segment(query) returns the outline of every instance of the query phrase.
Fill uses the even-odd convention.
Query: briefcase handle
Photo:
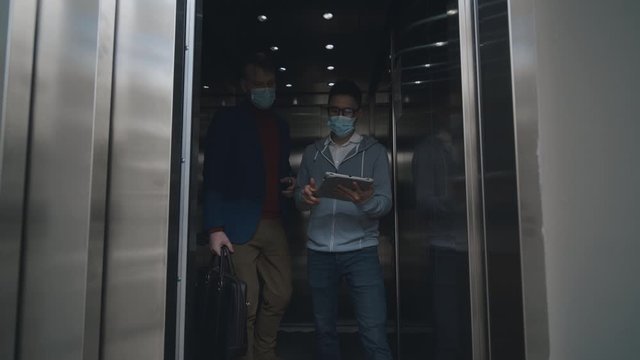
[[[234,266],[231,254],[227,246],[223,246],[221,249],[221,255],[220,259],[221,263],[221,275],[224,270],[223,269],[223,263],[226,263],[227,268],[231,275],[235,276],[236,275]]]
[[[221,249],[220,256],[212,255],[212,264],[213,264],[212,268],[218,267],[222,279],[227,272],[234,276],[236,275],[235,269],[230,251],[229,251],[228,247],[224,246]]]

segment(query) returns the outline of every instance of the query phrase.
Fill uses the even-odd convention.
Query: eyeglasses
[[[335,116],[342,115],[348,117],[354,117],[356,113],[359,109],[356,108],[356,109],[348,107],[344,108],[334,107],[336,106],[331,106],[327,108],[328,114],[331,116]]]

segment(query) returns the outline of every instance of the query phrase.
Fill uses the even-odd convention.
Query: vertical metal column
[[[537,86],[536,71],[537,66],[536,43],[533,2],[525,0],[509,0],[509,26],[513,92],[514,126],[516,145],[516,164],[518,191],[523,301],[525,332],[525,350],[527,359],[548,359],[550,353],[547,302],[546,273],[540,269],[545,269],[545,253],[542,229],[542,212],[538,158],[538,138],[539,134]]]
[[[103,339],[101,355],[103,360],[150,359],[162,359],[164,355],[168,235],[174,83],[175,32],[176,28],[176,2],[169,0],[118,1],[113,97],[107,238],[103,311]]]
[[[462,93],[462,99],[464,126],[466,191],[467,201],[467,226],[469,242],[469,259],[471,306],[472,349],[474,360],[484,360],[490,358],[487,333],[485,263],[485,249],[483,231],[482,175],[480,138],[481,134],[478,118],[478,95],[476,43],[475,15],[474,11],[477,7],[476,1],[464,0],[458,0],[459,15]]]
[[[397,358],[401,359],[401,327],[402,323],[401,316],[401,295],[399,286],[400,282],[399,260],[399,238],[398,203],[397,198],[398,178],[397,133],[396,123],[401,111],[395,99],[399,96],[401,79],[398,78],[398,60],[396,59],[394,37],[394,33],[392,30],[390,38],[390,51],[392,83],[392,89],[390,101],[391,103],[391,129],[392,151],[393,208],[394,224],[394,262],[396,290],[396,328]]]
[[[187,0],[186,7],[186,40],[183,93],[183,125],[181,157],[182,166],[181,171],[179,238],[178,271],[178,283],[176,343],[176,350],[175,359],[180,360],[184,359],[185,351],[185,341],[187,278],[187,265],[189,248],[190,206],[190,194],[191,182],[190,177],[191,167],[193,97],[195,39],[196,7],[196,0]]]
[[[163,349],[169,186],[176,7],[171,1],[118,2],[114,0],[72,0],[64,2],[15,0],[2,7],[7,20],[6,55],[2,63],[2,105],[0,115],[0,278],[3,288],[0,299],[0,359],[43,359],[160,359]],[[117,17],[119,39],[114,47]],[[119,61],[114,72],[114,53]],[[106,222],[108,207],[110,223]]]
[[[115,2],[74,0],[63,3],[40,1],[38,10],[36,50],[31,107],[31,119],[24,236],[18,340],[19,359],[63,358],[68,359],[97,359],[99,348],[102,277],[102,249],[104,238],[104,216],[110,110],[111,76]]]
[[[116,0],[100,0],[99,5],[97,47],[98,51],[95,72],[95,85],[94,121],[91,178],[91,213],[88,236],[88,246],[87,285],[85,317],[85,341],[83,359],[99,359],[100,347],[102,304],[104,268],[104,259],[108,176],[112,93],[116,12]]]
[[[27,167],[32,85],[37,9],[37,0],[19,0],[3,4],[3,18],[7,20],[6,27],[6,47],[0,50],[0,56],[5,56],[4,67],[0,69],[3,74],[0,86],[3,87],[0,110],[0,283],[2,287],[0,294],[0,359],[14,359],[15,353],[21,259],[21,249],[23,244],[26,171]]]

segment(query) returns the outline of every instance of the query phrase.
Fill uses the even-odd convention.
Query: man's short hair
[[[262,52],[247,54],[243,59],[242,64],[240,70],[240,78],[244,79],[246,76],[246,70],[248,66],[253,66],[262,70],[265,72],[275,74],[275,67],[273,62],[270,57],[266,54]]]
[[[329,102],[333,96],[340,95],[344,95],[351,96],[355,101],[359,109],[361,106],[362,98],[362,94],[360,89],[356,83],[350,80],[340,80],[335,83],[331,88],[329,94]]]

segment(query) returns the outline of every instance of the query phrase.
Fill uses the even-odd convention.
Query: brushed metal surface
[[[107,242],[106,251],[102,359],[162,359],[164,355],[165,300],[166,291],[168,218],[173,98],[176,4],[169,0],[118,1],[116,39],[112,120]]]
[[[0,293],[0,359],[13,359],[15,354],[21,250],[23,235],[23,220],[30,112],[30,105],[36,21],[36,0],[25,0],[23,1],[3,1],[0,5],[2,33],[0,43],[3,47],[0,51],[1,60],[0,103],[0,285],[2,289]]]
[[[99,1],[72,0],[65,2],[39,2],[33,99],[26,223],[20,318],[19,350],[21,359],[83,359],[87,313],[99,311],[99,298],[90,298],[97,304],[89,304],[87,281],[89,274],[89,236],[92,212],[92,176],[95,124],[96,69],[98,46]]]
[[[88,248],[87,287],[85,317],[85,342],[83,360],[99,359],[100,349],[102,298],[106,216],[109,145],[109,136],[111,120],[111,104],[116,12],[116,0],[101,0],[99,3],[97,49],[98,49],[95,73],[95,96],[92,163],[91,172],[91,211],[89,221]]]
[[[178,277],[176,313],[176,347],[175,360],[183,360],[185,355],[187,307],[188,273],[189,238],[191,219],[190,207],[192,184],[191,175],[192,167],[193,127],[194,83],[195,56],[196,48],[195,44],[196,30],[196,0],[186,0],[185,58],[183,91],[182,136],[182,144],[181,155],[182,159],[180,198],[179,240],[178,261]]]
[[[542,215],[538,153],[538,107],[536,71],[537,65],[535,25],[534,20],[534,3],[524,0],[509,0],[509,25],[511,56],[511,66],[515,136],[516,142],[516,167],[518,187],[521,261],[525,343],[526,359],[548,359],[550,353],[546,274],[540,269],[545,269],[545,253],[542,229]]]
[[[476,1],[458,0],[458,6],[460,25],[460,43],[462,94],[462,106],[464,125],[466,193],[467,199],[467,229],[469,241],[469,272],[471,304],[471,317],[472,351],[474,360],[483,360],[489,358],[487,313],[486,315],[485,246],[483,219],[482,158],[480,140],[481,129],[479,129],[478,108],[477,58],[476,53],[477,49],[475,17]]]

